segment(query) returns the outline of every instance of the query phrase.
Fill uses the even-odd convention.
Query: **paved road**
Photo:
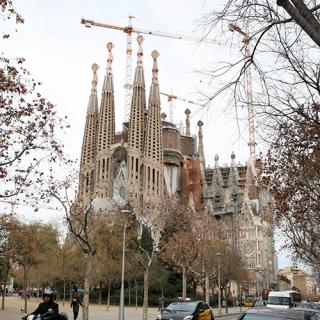
[[[0,320],[16,320],[21,319],[22,315],[21,314],[20,309],[24,307],[24,301],[19,297],[6,297],[5,302],[5,311],[0,310]],[[113,320],[118,319],[118,315],[119,309],[117,306],[111,306],[107,312],[105,305],[90,305],[89,314],[89,320]],[[142,320],[142,309],[141,307],[137,309],[133,308],[125,307],[125,319],[130,320]],[[216,317],[216,319],[221,320],[234,320],[238,319],[239,315],[239,308],[229,308],[230,315],[226,316]],[[60,311],[66,312],[69,316],[69,320],[73,319],[72,313],[69,302],[64,304],[64,307],[62,302],[58,302]],[[37,304],[43,300],[40,299],[32,298],[28,303],[28,312],[32,312],[36,308]],[[155,320],[158,313],[157,308],[148,308],[148,320]],[[81,307],[79,312],[78,320],[82,319]],[[215,315],[217,315],[217,310],[213,309]],[[235,316],[230,314],[236,312],[238,313]],[[224,313],[224,310],[221,311]]]

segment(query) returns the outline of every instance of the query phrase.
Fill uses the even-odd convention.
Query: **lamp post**
[[[126,246],[125,242],[126,240],[126,236],[127,220],[126,220],[124,225],[123,234],[123,240],[122,257],[122,261],[121,280],[121,284],[120,299],[119,316],[119,320],[124,320],[124,279],[125,261],[125,250]]]
[[[125,264],[125,260],[126,240],[126,236],[127,222],[128,222],[127,218],[126,218],[123,231],[123,239],[122,256],[122,260],[121,279],[121,284],[120,297],[119,316],[119,320],[124,320],[124,278]],[[127,210],[122,210],[122,213],[127,214],[131,214],[131,211]]]
[[[222,253],[217,253],[216,255],[218,258],[218,285],[219,289],[218,294],[218,315],[221,315],[221,269],[220,265],[221,263],[221,259]]]

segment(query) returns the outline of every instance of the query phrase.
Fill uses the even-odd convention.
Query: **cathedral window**
[[[87,173],[86,176],[86,186],[90,185],[89,184],[89,173]]]

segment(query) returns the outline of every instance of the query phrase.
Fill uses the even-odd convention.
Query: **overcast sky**
[[[33,76],[43,83],[42,89],[46,97],[56,105],[60,114],[68,116],[71,127],[64,138],[68,153],[73,157],[79,158],[80,154],[85,117],[92,77],[91,65],[94,61],[100,65],[98,91],[100,97],[107,57],[106,42],[111,41],[115,46],[113,53],[114,57],[113,68],[115,84],[116,114],[117,129],[121,130],[121,122],[124,116],[124,94],[126,34],[120,31],[94,27],[89,29],[80,24],[81,17],[119,26],[126,26],[128,22],[128,15],[134,15],[133,26],[138,28],[190,35],[201,37],[201,32],[194,34],[201,16],[210,8],[206,1],[183,0],[141,1],[122,0],[118,1],[78,0],[58,1],[40,0],[15,0],[15,6],[25,19],[25,24],[18,27],[18,32],[13,34],[10,40],[4,42],[4,50],[12,56],[22,56],[26,58],[26,63]],[[159,64],[160,91],[170,93],[170,89],[175,95],[191,100],[198,101],[198,91],[204,92],[213,91],[213,87],[208,87],[205,79],[195,71],[208,69],[212,64],[225,59],[229,56],[236,58],[241,56],[240,47],[231,49],[226,46],[203,44],[146,35],[143,45],[147,92],[149,90],[152,60],[150,55],[153,49],[160,51]],[[237,127],[233,109],[226,115],[225,110],[229,102],[220,98],[214,102],[210,109],[199,111],[199,107],[175,100],[174,122],[178,124],[185,119],[184,110],[188,107],[191,111],[193,134],[197,133],[197,121],[201,119],[204,123],[204,131],[205,151],[207,163],[213,165],[215,152],[220,155],[221,163],[229,163],[232,150],[236,153],[237,159],[243,163],[247,160],[249,152],[247,145],[247,120],[240,121],[241,137]],[[136,64],[136,34],[133,34],[133,70]],[[162,110],[169,114],[167,98],[162,97]],[[211,6],[218,1],[210,2]]]
[[[47,0],[15,0],[15,9],[25,18],[25,24],[18,26],[18,32],[13,34],[8,41],[2,41],[2,49],[8,57],[23,56],[26,60],[26,64],[35,79],[42,82],[42,89],[44,96],[56,105],[60,115],[67,115],[71,127],[62,138],[67,152],[73,158],[80,158],[80,153],[87,106],[90,93],[92,76],[91,65],[95,62],[100,66],[99,73],[98,94],[100,98],[107,57],[106,43],[110,41],[114,44],[113,56],[114,54],[113,70],[115,85],[116,114],[117,130],[121,130],[121,122],[124,116],[124,97],[126,34],[120,31],[93,27],[89,29],[79,23],[82,17],[100,22],[122,26],[127,26],[129,14],[135,16],[133,27],[202,37],[201,30],[195,33],[201,16],[213,6],[217,6],[220,1],[172,0],[153,1],[149,0],[134,1],[126,0],[111,1],[93,0],[88,1],[82,0],[53,1]],[[196,101],[199,97],[198,92],[206,92],[214,90],[198,72],[209,69],[213,64],[223,60],[241,58],[240,46],[231,48],[225,45],[199,44],[192,42],[145,35],[145,40],[143,44],[147,97],[149,92],[151,73],[151,53],[154,48],[161,53],[158,60],[160,91],[174,94],[183,98]],[[245,163],[249,156],[246,114],[245,109],[240,116],[240,135],[233,109],[226,110],[230,101],[225,98],[220,98],[214,102],[209,110],[199,111],[199,107],[176,101],[174,111],[174,122],[178,124],[185,119],[184,110],[188,107],[191,111],[191,129],[193,134],[197,133],[197,121],[201,119],[204,123],[204,139],[206,162],[213,166],[215,153],[220,154],[220,164],[229,163],[232,150],[236,153],[237,160]],[[133,72],[135,67],[137,49],[136,34],[133,34]],[[167,99],[162,97],[162,111],[169,113]],[[220,30],[209,36],[219,37]],[[264,147],[258,144],[257,153]],[[287,263],[280,260],[280,265]],[[225,38],[218,38],[223,42]]]

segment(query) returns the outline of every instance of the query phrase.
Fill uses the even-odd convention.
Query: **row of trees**
[[[111,288],[119,286],[121,277],[122,237],[125,220],[128,219],[126,250],[127,260],[131,262],[126,264],[126,278],[132,281],[144,281],[144,316],[147,316],[149,283],[160,288],[159,295],[164,296],[169,280],[174,274],[181,274],[183,288],[177,288],[185,299],[187,292],[187,281],[194,289],[199,285],[203,287],[208,303],[209,301],[209,287],[213,291],[217,284],[218,259],[221,259],[222,286],[226,287],[227,283],[231,280],[241,281],[246,278],[246,273],[238,256],[230,250],[228,245],[225,226],[220,222],[214,221],[208,215],[202,214],[200,219],[190,209],[179,204],[176,214],[168,214],[158,248],[154,247],[154,240],[148,227],[144,226],[140,234],[136,218],[127,218],[123,212],[103,212],[93,214],[87,217],[86,233],[90,235],[89,243],[81,245],[75,234],[69,233],[62,242],[58,230],[49,225],[38,223],[24,224],[13,216],[2,216],[1,233],[2,278],[6,285],[9,274],[13,275],[25,293],[27,287],[61,287],[63,283],[67,283],[69,287],[84,287],[84,300],[87,293],[86,303],[89,304],[89,289],[93,287],[108,288],[107,304],[109,305]],[[78,231],[85,226],[78,221]],[[88,246],[94,247],[94,251],[88,253]],[[25,295],[25,308],[27,308],[27,299]],[[88,272],[88,260],[91,266]],[[221,252],[222,258],[216,255]],[[2,307],[4,309],[4,295]]]

